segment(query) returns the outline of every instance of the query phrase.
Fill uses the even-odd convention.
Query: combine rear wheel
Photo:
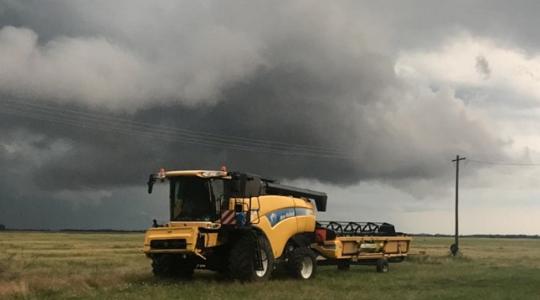
[[[317,266],[315,253],[310,249],[306,247],[301,247],[293,250],[290,254],[288,262],[288,268],[293,277],[306,280],[314,277],[316,273],[316,268]]]
[[[160,277],[170,277],[191,278],[194,272],[196,265],[195,261],[189,257],[185,258],[179,255],[171,254],[157,254],[152,256],[152,269],[155,276]]]
[[[269,279],[273,270],[274,262],[273,254],[267,240],[262,236],[256,236],[252,234],[245,234],[235,243],[230,252],[229,257],[229,273],[232,278],[244,281],[263,281]],[[261,269],[257,271],[257,257],[260,257]],[[257,250],[260,253],[256,253]]]

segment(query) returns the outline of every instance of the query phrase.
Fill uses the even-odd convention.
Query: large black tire
[[[300,247],[295,249],[290,252],[287,264],[288,269],[292,276],[296,278],[305,280],[310,279],[315,277],[317,268],[316,257],[315,253],[310,249],[306,247]]]
[[[206,265],[208,269],[218,272],[221,276],[225,278],[230,277],[229,274],[228,262],[229,254],[230,250],[228,248],[220,247],[215,249],[213,253],[207,257]]]
[[[164,278],[169,277],[175,277],[187,279],[192,277],[194,270],[196,266],[196,262],[192,259],[188,257],[184,259],[182,256],[173,254],[157,254],[152,256],[152,269],[155,276]]]
[[[248,233],[241,236],[235,243],[231,249],[228,262],[229,263],[228,274],[234,279],[242,281],[263,281],[269,279],[273,270],[274,264],[274,257],[268,242],[265,237],[251,233]],[[256,270],[255,259],[256,239],[258,239],[259,247],[263,265],[263,270],[261,271]]]

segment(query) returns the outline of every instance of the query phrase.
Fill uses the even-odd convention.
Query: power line
[[[113,123],[114,126],[120,126],[143,130],[150,130],[168,133],[173,133],[179,136],[191,138],[202,138],[208,140],[227,143],[246,144],[250,146],[278,148],[288,150],[292,149],[296,150],[320,153],[334,155],[341,155],[346,154],[333,149],[327,149],[320,147],[313,147],[308,145],[294,144],[289,144],[271,141],[213,134],[163,126],[157,126],[152,124],[103,115],[98,115],[74,110],[64,109],[40,105],[33,103],[8,102],[6,103],[0,103],[6,105],[10,108],[20,111],[21,110],[20,114],[23,114],[29,110],[33,112],[37,112],[41,114],[54,115],[54,117],[59,117],[63,119],[75,119],[78,121],[84,121],[106,123]]]
[[[258,144],[268,146],[284,146],[288,148],[297,148],[302,150],[306,150],[338,153],[341,150],[311,145],[299,144],[293,144],[276,141],[243,137],[228,135],[222,135],[211,133],[173,127],[170,127],[141,122],[129,119],[122,118],[115,116],[110,116],[65,108],[53,107],[46,105],[21,101],[12,100],[7,100],[0,104],[4,104],[13,107],[13,106],[48,113],[61,114],[70,117],[75,116],[93,121],[97,120],[110,122],[121,123],[124,125],[137,125],[157,129],[173,131],[179,134],[195,135],[197,137],[204,137],[212,139],[224,139],[228,142],[234,141],[239,142],[246,142],[252,144]]]
[[[3,113],[15,115],[42,121],[47,121],[63,125],[80,127],[81,128],[97,130],[140,137],[141,136],[149,138],[164,140],[171,142],[176,141],[190,144],[194,144],[216,148],[224,148],[243,151],[294,156],[311,156],[328,158],[349,159],[345,157],[339,157],[331,155],[318,154],[305,152],[280,150],[269,148],[257,148],[240,145],[218,143],[214,142],[175,136],[168,133],[148,131],[135,131],[129,128],[111,126],[111,125],[104,126],[103,124],[93,123],[82,123],[75,120],[51,118],[50,116],[42,115],[38,115],[34,113],[21,113],[20,111],[12,110],[5,110],[0,113]]]
[[[354,159],[338,149],[329,149],[317,146],[298,144],[289,144],[281,142],[259,139],[251,139],[244,137],[222,135],[164,126],[158,126],[148,123],[140,122],[123,118],[94,114],[66,108],[61,108],[14,100],[6,100],[0,103],[0,107],[4,106],[0,113],[9,114],[38,120],[51,122],[67,126],[74,126],[136,136],[142,136],[170,141],[177,141],[211,147],[222,148],[244,151],[268,153],[284,155],[303,156],[344,159]]]
[[[529,167],[540,166],[540,164],[536,163],[524,163],[504,162],[500,162],[492,161],[480,160],[472,159],[468,158],[468,161],[471,162],[481,164],[497,165],[504,166],[525,166]]]

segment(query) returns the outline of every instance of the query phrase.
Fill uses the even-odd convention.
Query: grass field
[[[197,271],[193,280],[187,282],[158,280],[152,277],[148,259],[141,252],[143,234],[1,232],[0,237],[0,299],[58,299],[73,298],[80,299],[234,299],[242,298],[267,299],[462,299],[540,299],[540,240],[514,239],[477,239],[467,238],[462,240],[463,257],[449,257],[447,249],[452,240],[445,238],[417,238],[413,240],[412,256],[404,263],[391,265],[391,273],[379,274],[371,266],[353,266],[350,271],[339,271],[334,267],[320,267],[316,279],[303,282],[287,278],[277,278],[267,282],[246,284],[221,280],[211,272]]]

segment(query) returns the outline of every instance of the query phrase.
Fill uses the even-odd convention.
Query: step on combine
[[[155,182],[169,182],[170,221],[161,225],[154,220],[153,226],[145,233],[144,252],[152,261],[153,274],[160,277],[191,277],[196,268],[212,270],[220,273],[227,277],[244,281],[260,281],[268,279],[275,269],[284,269],[292,276],[301,279],[309,279],[316,275],[317,265],[335,265],[342,271],[355,264],[374,265],[378,272],[388,272],[390,263],[403,261],[408,254],[411,238],[395,231],[394,226],[389,223],[316,221],[316,211],[326,211],[327,197],[325,193],[283,185],[273,180],[256,175],[238,172],[196,170],[180,171],[166,171],[162,169],[156,174],[151,174],[148,183],[148,192],[151,193]]]

